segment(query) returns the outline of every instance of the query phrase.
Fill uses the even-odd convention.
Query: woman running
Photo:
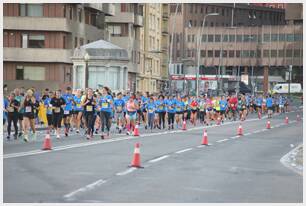
[[[103,87],[102,92],[102,94],[99,100],[100,112],[101,130],[102,132],[101,137],[103,140],[105,136],[109,137],[110,133],[110,124],[109,120],[111,116],[113,101],[113,99],[111,95],[109,95],[109,88],[107,87]],[[107,131],[106,136],[104,132],[105,130],[105,126]]]
[[[194,95],[191,99],[189,106],[190,106],[191,110],[190,122],[195,126],[196,126],[197,116],[198,107],[198,103]]]
[[[125,107],[125,103],[123,99],[122,98],[122,94],[120,91],[117,95],[117,97],[114,101],[115,113],[115,117],[117,125],[117,128],[119,132],[119,134],[121,134],[123,127],[124,116],[123,109]]]
[[[75,122],[76,128],[76,132],[78,135],[80,131],[81,119],[82,121],[83,108],[81,104],[82,100],[82,94],[80,89],[78,89],[76,95],[74,96],[73,103],[74,107],[73,105],[73,118]]]
[[[65,94],[62,96],[66,103],[66,105],[64,109],[63,115],[64,121],[65,131],[65,135],[67,138],[70,129],[71,127],[71,123],[70,125],[72,115],[73,103],[74,98],[72,94],[72,89],[69,87],[67,87],[66,90],[66,94]]]
[[[127,125],[127,135],[131,135],[132,134],[131,131],[134,131],[137,115],[137,111],[139,107],[139,105],[137,103],[136,97],[133,93],[133,95],[131,95],[129,100],[127,101],[126,106],[127,112],[126,117]]]
[[[158,100],[154,103],[156,103],[157,108],[156,112],[158,113],[158,128],[161,129],[161,123],[163,127],[164,130],[165,128],[165,112],[166,114],[164,97],[163,95],[159,95]]]
[[[26,96],[22,105],[22,106],[24,109],[24,115],[23,113],[24,118],[23,122],[24,132],[24,141],[28,142],[29,141],[28,137],[29,127],[32,129],[33,133],[33,137],[34,141],[36,138],[35,119],[34,113],[34,109],[38,107],[39,105],[39,103],[38,103],[33,95],[33,91],[30,89],[28,90],[27,91]]]
[[[15,132],[14,139],[17,139],[18,135],[18,113],[20,105],[18,101],[15,98],[15,94],[13,93],[11,93],[8,100],[9,100],[8,104],[6,108],[8,121],[7,129],[8,133],[7,140],[10,140],[11,129],[11,125],[13,121],[13,123]]]
[[[64,98],[61,97],[61,94],[59,90],[58,89],[55,93],[55,96],[51,99],[50,103],[50,107],[52,107],[53,111],[53,126],[56,131],[56,138],[59,139],[60,139],[60,132],[61,126],[64,110],[63,108],[66,106],[66,102],[65,102]]]
[[[84,113],[86,128],[87,128],[86,130],[87,140],[92,139],[93,135],[94,121],[94,117],[96,102],[93,95],[93,90],[90,88],[89,88],[85,97],[81,104],[82,107],[84,107]]]
[[[166,102],[167,109],[168,119],[168,130],[172,129],[173,131],[174,127],[174,119],[176,111],[175,108],[176,104],[175,100],[173,96],[169,96],[169,98]]]
[[[44,103],[44,105],[46,109],[46,113],[48,125],[48,128],[47,133],[50,134],[51,132],[52,127],[53,129],[53,116],[52,107],[50,107],[50,104],[51,100],[54,96],[53,92],[51,90],[49,93],[49,96],[45,98]]]
[[[156,106],[154,102],[153,96],[152,95],[149,99],[149,101],[146,106],[146,109],[148,113],[148,125],[151,130],[151,133],[154,126],[154,120],[155,116]]]

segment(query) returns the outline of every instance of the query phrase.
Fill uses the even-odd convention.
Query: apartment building
[[[145,16],[143,32],[143,45],[144,51],[143,53],[144,67],[141,67],[140,73],[137,80],[138,84],[137,90],[141,91],[145,91],[156,92],[163,90],[164,87],[168,78],[168,73],[167,75],[168,67],[168,24],[169,6],[166,4],[144,4],[144,16]]]
[[[127,88],[131,91],[136,91],[137,87],[137,76],[140,74],[141,70],[144,66],[143,43],[144,11],[144,5],[136,3],[131,4],[127,3],[122,3],[120,4],[114,4],[116,16],[107,16],[106,19],[107,29],[110,35],[110,42],[119,46],[127,50],[128,52],[128,57],[130,60],[128,64],[128,77]]]
[[[108,40],[108,33],[105,28],[105,17],[114,15],[114,8],[112,4],[94,4],[90,3],[80,4],[56,3],[28,4],[4,3],[4,17],[3,21],[4,25],[3,31],[4,41],[4,52],[3,67],[4,83],[9,85],[9,89],[18,86],[30,87],[33,86],[40,89],[47,88],[63,88],[72,84],[72,63],[71,58],[74,49],[87,43],[102,39]]]

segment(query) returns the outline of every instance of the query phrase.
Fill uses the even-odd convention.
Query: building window
[[[45,67],[35,66],[17,66],[16,69],[16,80],[45,80]]]
[[[276,58],[277,56],[277,50],[271,50],[271,56],[272,58]]]
[[[242,56],[243,58],[247,58],[250,57],[249,52],[249,50],[242,50]]]
[[[271,41],[278,41],[278,34],[271,34]]]
[[[261,58],[261,50],[257,50],[256,55],[257,58]]]
[[[71,6],[69,6],[69,19],[72,20],[73,18],[73,10]]]
[[[241,57],[241,53],[240,50],[236,50],[236,58],[240,58]]]
[[[287,34],[286,36],[286,40],[289,42],[293,42],[294,40],[294,34]]]
[[[78,16],[79,22],[82,22],[82,9],[80,7],[78,11]]]
[[[228,34],[224,34],[223,37],[223,42],[228,42],[229,41],[229,37]]]
[[[215,35],[215,42],[220,42],[221,40],[221,35]]]
[[[234,50],[229,50],[229,58],[234,58],[234,52],[235,54]]]
[[[279,58],[283,58],[284,56],[284,50],[278,50],[278,56]]]
[[[193,4],[190,4],[190,13],[193,13]]]
[[[192,42],[196,41],[195,40],[195,35],[192,35]]]
[[[214,26],[214,22],[211,22],[210,25],[212,28]]]
[[[213,42],[214,40],[214,35],[208,35],[208,42]]]
[[[78,39],[79,38],[75,37],[74,42],[74,48],[77,48],[78,46]]]
[[[19,15],[22,16],[38,17],[42,17],[43,15],[43,4],[20,4],[19,7],[19,13],[20,11]]]
[[[207,42],[207,35],[205,34],[206,35],[202,35],[202,42]]]
[[[243,35],[243,42],[249,42],[251,40],[251,36],[247,34],[248,35]]]
[[[194,21],[194,27],[198,26],[197,25],[197,21],[195,19]]]
[[[269,50],[264,50],[263,53],[263,57],[265,58],[269,58],[270,54]]]
[[[33,35],[29,34],[31,35],[26,35],[26,37],[28,37],[27,47],[22,47],[25,48],[44,48],[45,46],[45,36],[43,35]],[[24,38],[22,41],[26,41]],[[23,45],[25,45],[24,42]]]
[[[238,42],[242,42],[242,35],[237,35],[236,38],[237,43]]]
[[[270,34],[264,34],[264,42],[270,42]]]
[[[255,56],[255,51],[254,50],[250,50],[249,52],[249,56],[250,58],[254,58]]]
[[[211,58],[212,56],[213,58],[213,50],[208,50],[207,56]]]
[[[286,52],[286,57],[289,58],[293,56],[292,49],[287,49]]]
[[[225,14],[224,9],[224,8],[222,8],[222,16],[224,16],[224,12]]]
[[[283,41],[282,42],[286,41],[286,34],[279,34],[279,41]]]
[[[303,39],[303,35],[301,34],[294,34],[294,41],[302,41]]]
[[[235,35],[229,35],[229,42],[235,42]]]
[[[203,14],[203,7],[202,5],[200,10],[201,14]]]
[[[227,58],[227,52],[228,54],[227,50],[223,50],[222,53],[222,57]]]
[[[187,41],[190,42],[191,42],[191,35],[188,35],[187,37]]]
[[[215,57],[220,57],[220,50],[216,50],[214,51],[215,53]]]
[[[127,12],[128,10],[127,5],[128,4],[124,3],[119,4],[121,5],[121,12]]]
[[[297,57],[295,58],[300,57],[300,50],[294,50],[294,57]]]
[[[80,38],[80,45],[81,47],[84,43],[84,39],[82,38]]]
[[[200,54],[202,58],[203,57],[206,57],[206,50],[201,50]]]

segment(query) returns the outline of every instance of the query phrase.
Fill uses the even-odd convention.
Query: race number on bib
[[[66,115],[70,114],[69,113],[69,111],[65,110],[64,113]]]
[[[30,106],[26,106],[25,111],[27,113],[33,112],[32,111],[32,107]]]
[[[55,113],[59,113],[60,111],[60,107],[55,107],[54,111]]]
[[[102,108],[108,108],[108,103],[102,103]]]
[[[93,111],[93,106],[86,106],[86,111],[91,112]]]
[[[8,107],[7,110],[9,112],[14,112],[14,108],[12,107]]]

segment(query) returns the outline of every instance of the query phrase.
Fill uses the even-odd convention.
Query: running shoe
[[[24,135],[23,141],[24,140],[26,142],[28,142],[29,141],[28,136],[29,135]]]
[[[59,139],[60,139],[60,135],[58,134],[56,138]]]

